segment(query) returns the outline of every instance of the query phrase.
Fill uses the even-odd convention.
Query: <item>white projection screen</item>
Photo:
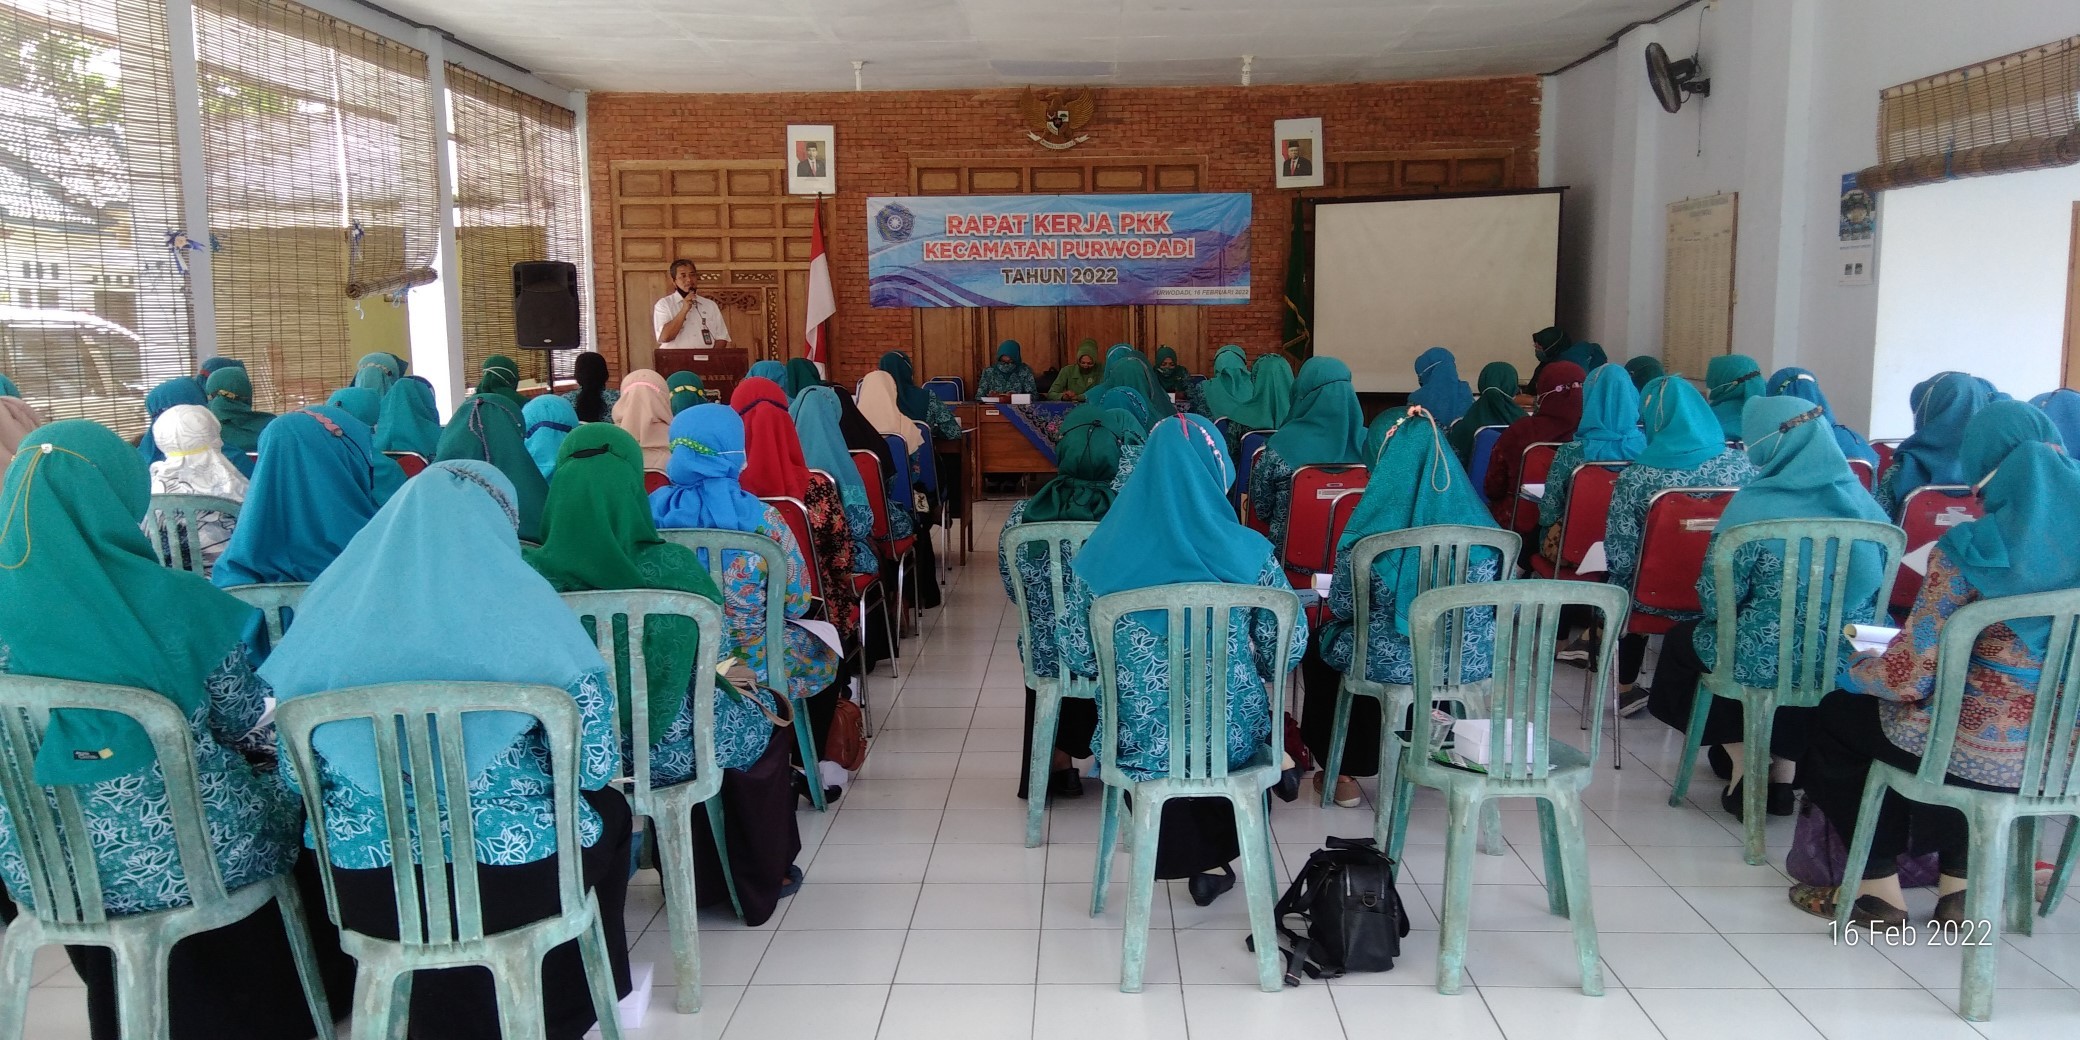
[[[1350,365],[1356,390],[1405,393],[1418,387],[1413,360],[1428,347],[1443,346],[1454,351],[1460,376],[1472,385],[1483,364],[1507,360],[1528,376],[1532,360],[1531,334],[1555,322],[1561,199],[1557,189],[1503,194],[1343,202],[1324,200],[1315,208],[1314,353],[1338,358]]]

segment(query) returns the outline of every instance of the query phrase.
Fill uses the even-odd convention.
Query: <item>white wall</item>
[[[1659,352],[1665,206],[1688,197],[1727,191],[1740,192],[1733,350],[1754,356],[1766,370],[1797,363],[1816,371],[1844,422],[1868,426],[1876,354],[1878,287],[1835,284],[1836,216],[1840,175],[1874,164],[1877,94],[1885,87],[2080,33],[2080,5],[2027,0],[1713,0],[1627,34],[1612,51],[1545,82],[1554,136],[1540,145],[1552,154],[1550,184],[1568,186],[1561,313],[1576,336],[1603,342],[1614,357]],[[1657,40],[1676,58],[1699,51],[1714,94],[1670,115],[1659,109],[1646,85],[1642,50]],[[1886,235],[1886,202],[1880,201],[1880,240]],[[1966,367],[1965,359],[1930,368]]]
[[[1872,436],[1897,437],[1912,432],[1907,392],[1925,373],[1950,368],[1966,369],[2023,399],[2058,385],[2062,359],[2073,206],[2080,201],[2080,166],[1910,188],[1886,193],[1879,263],[1885,274],[1878,291]]]

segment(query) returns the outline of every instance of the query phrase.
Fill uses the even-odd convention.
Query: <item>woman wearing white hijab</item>
[[[152,436],[166,457],[150,465],[150,490],[153,495],[170,494],[207,495],[243,503],[250,482],[223,453],[220,423],[206,406],[178,405],[166,410],[152,425]],[[203,574],[207,576],[233,535],[237,518],[215,511],[204,511],[196,515],[197,528],[187,534],[188,544],[203,555]]]

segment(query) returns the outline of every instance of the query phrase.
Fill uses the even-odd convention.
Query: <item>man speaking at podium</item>
[[[697,269],[693,261],[682,258],[674,261],[669,270],[675,291],[656,302],[653,308],[653,323],[659,348],[698,350],[731,348],[730,335],[719,307],[713,301],[696,294]]]

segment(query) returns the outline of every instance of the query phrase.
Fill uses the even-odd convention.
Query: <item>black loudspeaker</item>
[[[517,348],[542,350],[575,349],[581,346],[577,269],[573,263],[554,261],[524,261],[513,265],[514,311]]]

